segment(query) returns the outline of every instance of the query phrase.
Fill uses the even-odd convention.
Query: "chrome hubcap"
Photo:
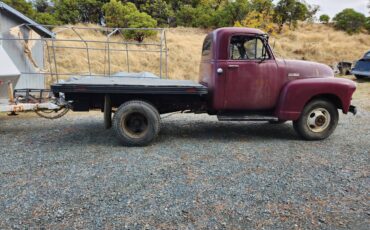
[[[319,108],[312,110],[309,114],[309,115],[307,119],[307,125],[308,127],[312,132],[319,133],[324,131],[329,127],[331,119],[330,113],[325,109],[323,108]]]

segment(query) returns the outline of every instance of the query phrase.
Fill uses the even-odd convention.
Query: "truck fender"
[[[330,77],[331,78],[314,78],[293,80],[285,84],[281,92],[275,112],[275,115],[281,120],[298,120],[302,111],[307,103],[316,98],[326,99],[334,103],[338,108],[343,110],[346,115],[349,111],[353,94],[356,89],[356,85],[353,81],[346,79]]]

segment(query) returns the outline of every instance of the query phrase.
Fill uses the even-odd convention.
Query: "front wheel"
[[[113,123],[113,127],[118,137],[123,144],[127,146],[143,146],[147,145],[152,142],[159,132],[160,128],[160,116],[156,108],[150,104],[146,102],[142,101],[129,101],[120,106],[116,112],[114,116]]]
[[[324,100],[314,100],[305,106],[303,111],[299,120],[293,122],[293,126],[297,133],[303,138],[307,140],[322,140],[327,138],[333,133],[337,126],[339,118],[338,108],[332,103],[328,101]]]

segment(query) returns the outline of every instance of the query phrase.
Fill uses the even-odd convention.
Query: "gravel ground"
[[[370,201],[369,153],[370,149],[370,112],[361,111],[358,116],[342,116],[336,133],[328,140],[317,142],[307,142],[299,140],[290,123],[279,125],[272,125],[265,123],[218,123],[215,118],[204,115],[177,115],[164,119],[160,135],[151,146],[143,148],[128,148],[120,146],[112,130],[104,130],[101,113],[72,113],[61,119],[54,121],[44,120],[32,114],[21,115],[17,117],[0,116],[0,228],[72,228],[187,229],[209,228],[236,229],[369,229]]]

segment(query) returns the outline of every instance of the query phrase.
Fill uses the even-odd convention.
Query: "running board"
[[[276,117],[268,116],[248,115],[218,115],[217,117],[219,121],[276,121],[280,120]]]

